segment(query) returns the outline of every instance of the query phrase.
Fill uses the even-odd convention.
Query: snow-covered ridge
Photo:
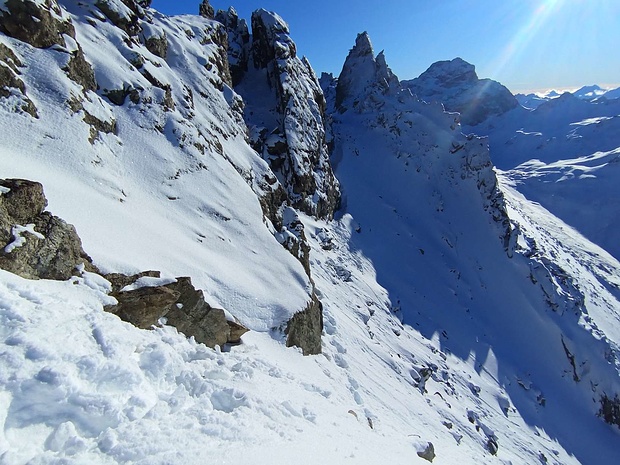
[[[103,11],[92,2],[59,2],[63,18],[70,20],[85,63],[82,74],[91,72],[98,88],[96,92],[75,81],[75,75],[66,70],[72,54],[61,45],[40,49],[2,34],[0,41],[24,66],[18,69],[25,88],[2,99],[2,128],[13,136],[2,143],[0,162],[4,175],[43,182],[52,212],[74,223],[88,251],[102,270],[132,272],[155,268],[173,276],[191,275],[196,286],[205,290],[208,302],[229,310],[249,326],[264,332],[282,325],[292,314],[305,308],[311,297],[311,284],[299,262],[279,244],[264,219],[259,199],[273,189],[273,173],[248,145],[239,96],[225,83],[225,40],[221,43],[222,24],[198,16],[166,17],[132,3],[134,10],[119,2],[107,2]],[[16,98],[31,100],[39,116],[34,118],[14,104]],[[153,35],[165,38],[163,49],[147,41]],[[282,285],[289,290],[285,295],[271,292]]]
[[[596,84],[582,87],[571,92],[574,96],[580,99],[593,102],[604,102],[608,100],[614,100],[620,98],[620,88],[603,88]],[[558,97],[565,92],[558,92],[554,89],[546,92],[525,94],[520,93],[515,95],[520,104],[525,107],[533,110],[543,103]]]

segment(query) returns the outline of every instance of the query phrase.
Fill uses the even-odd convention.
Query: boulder
[[[434,445],[430,442],[428,442],[425,447],[420,450],[417,451],[417,455],[421,458],[422,458],[432,463],[436,455],[435,454]]]
[[[0,252],[0,268],[4,269],[29,279],[50,279],[65,280],[78,273],[77,267],[85,266],[88,271],[97,271],[90,258],[84,251],[79,237],[74,227],[48,212],[43,211],[47,204],[42,185],[35,182],[19,179],[0,180],[3,193],[0,197],[0,241],[3,247]]]
[[[167,315],[167,322],[189,337],[193,336],[197,342],[202,343],[210,347],[217,345],[222,346],[230,340],[230,328],[227,322],[225,312],[221,309],[211,307],[204,299],[203,292],[194,288],[189,277],[181,277],[176,282],[165,286],[172,290],[179,293],[179,297]]]
[[[0,196],[0,205],[4,206],[9,217],[13,220],[19,223],[26,223],[38,216],[44,211],[47,206],[47,200],[44,195],[43,186],[39,183],[21,179],[6,179],[0,181],[0,185],[9,190]]]
[[[111,295],[116,298],[118,304],[106,306],[105,310],[142,329],[149,329],[158,324],[161,318],[165,318],[168,325],[173,326],[180,332],[210,347],[221,346],[227,343],[239,343],[241,336],[249,330],[237,322],[227,321],[224,310],[212,307],[206,302],[202,291],[194,288],[189,277],[180,277],[170,284],[140,287],[136,289],[123,290],[124,287],[134,283],[142,277],[159,277],[159,271],[148,271],[131,276],[119,274],[110,274],[105,276],[112,284],[113,291]]]
[[[150,329],[154,326],[156,326],[161,318],[166,316],[170,309],[180,297],[180,293],[168,288],[164,286],[157,286],[153,287],[144,287],[129,291],[110,294],[117,299],[118,304],[103,307],[105,310],[118,316],[124,321],[126,321],[141,329]]]
[[[303,355],[311,355],[320,354],[322,350],[321,345],[321,336],[323,328],[323,321],[322,304],[313,292],[312,299],[304,310],[297,313],[289,320],[285,332],[287,336],[286,343],[287,347],[296,346],[302,349]]]

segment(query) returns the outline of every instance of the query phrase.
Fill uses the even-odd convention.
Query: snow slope
[[[620,209],[620,195],[617,188],[619,176],[617,159],[620,146],[620,101],[612,100],[595,103],[583,101],[567,93],[541,105],[534,112],[519,108],[466,130],[489,136],[490,148],[494,163],[514,181],[517,188],[529,199],[539,203],[616,257],[620,257]]]
[[[67,54],[58,47],[40,50],[5,36],[0,37],[26,63],[22,73],[28,94],[39,110],[39,118],[13,113],[6,98],[1,100],[0,125],[6,135],[0,148],[0,170],[5,177],[22,177],[43,183],[51,211],[75,225],[85,248],[102,270],[132,272],[155,269],[172,276],[190,275],[212,305],[224,307],[251,328],[265,332],[283,323],[295,312],[304,309],[312,286],[302,267],[275,239],[265,222],[257,195],[266,187],[264,179],[271,172],[264,161],[250,148],[245,139],[245,128],[235,93],[222,82],[214,66],[205,67],[219,51],[215,45],[202,45],[213,40],[217,24],[195,15],[169,18],[152,11],[153,24],[165,34],[169,45],[165,61],[139,44],[124,44],[125,32],[104,20],[94,5],[69,1],[63,3],[73,15],[77,38],[94,69],[100,92],[85,92],[62,71]],[[107,89],[139,89],[141,99],[137,104],[127,98],[121,107],[100,96]],[[91,145],[91,127],[83,121],[87,112],[100,120],[114,122],[117,133],[99,133]],[[171,90],[174,109],[166,108],[164,89],[152,85],[130,62],[140,55],[145,63],[142,71]],[[84,109],[73,113],[68,102],[81,99]],[[280,286],[288,289],[288,293],[273,293]]]
[[[337,174],[341,183],[346,209],[359,224],[359,233],[352,236],[352,248],[363,251],[374,264],[378,282],[387,289],[393,310],[425,338],[438,341],[441,349],[463,360],[470,360],[479,371],[491,364],[496,381],[503,388],[526,424],[543,428],[585,463],[599,439],[586,433],[599,422],[587,411],[592,407],[590,386],[612,382],[605,390],[617,390],[618,375],[616,359],[610,367],[605,354],[616,352],[619,334],[617,288],[612,284],[613,293],[600,283],[592,295],[606,295],[604,303],[591,303],[589,291],[584,298],[581,280],[591,280],[589,272],[567,273],[580,283],[575,287],[569,282],[558,284],[563,271],[545,268],[547,261],[559,253],[557,243],[537,256],[523,250],[509,259],[501,239],[501,228],[485,206],[484,190],[469,161],[473,154],[482,159],[488,155],[484,141],[475,138],[466,140],[446,123],[442,125],[433,119],[435,107],[412,103],[404,95],[379,97],[376,93],[364,100],[376,102],[381,111],[351,111],[335,118]],[[581,352],[586,367],[573,378],[565,347],[572,353]],[[613,431],[601,432],[609,437],[610,450],[598,449],[602,457],[617,457],[618,440]],[[544,222],[536,241],[547,241]],[[585,318],[592,306],[600,306],[602,310]],[[614,270],[619,266],[614,259],[603,254]],[[581,420],[590,425],[578,432]],[[612,272],[602,280],[616,280]],[[571,412],[561,412],[568,405],[574,406]],[[527,221],[538,222],[538,217],[530,216]],[[583,376],[596,378],[590,384]],[[476,167],[484,174],[484,163]],[[584,259],[576,252],[574,260]],[[586,407],[580,414],[577,405]],[[595,323],[583,323],[584,318]]]
[[[151,331],[139,330],[103,311],[111,284],[96,274],[84,273],[65,282],[29,281],[0,270],[0,462],[12,465],[31,463],[167,464],[172,463],[424,463],[433,448],[434,463],[573,464],[613,463],[620,454],[620,431],[598,418],[601,396],[620,392],[618,345],[620,338],[620,263],[543,209],[522,197],[503,175],[498,183],[485,139],[462,135],[454,115],[419,101],[400,86],[382,56],[374,57],[368,36],[358,38],[367,72],[360,84],[353,73],[340,111],[335,111],[336,85],[324,79],[332,115],[333,163],[343,191],[343,205],[333,222],[299,214],[310,249],[311,283],[301,264],[275,240],[273,224],[263,218],[258,198],[270,187],[262,181],[273,173],[248,145],[240,100],[215,69],[223,48],[217,44],[217,23],[192,16],[166,17],[149,10],[152,30],[165,32],[169,48],[164,61],[137,43],[131,43],[88,2],[59,2],[70,11],[85,56],[93,65],[101,90],[87,93],[81,109],[73,113],[66,100],[83,92],[60,69],[67,57],[58,47],[41,51],[0,34],[0,40],[19,54],[27,94],[37,107],[39,119],[15,111],[10,99],[0,99],[0,166],[3,174],[43,181],[52,211],[75,225],[95,263],[109,271],[163,270],[168,276],[189,275],[211,303],[222,305],[252,328],[239,346],[208,349],[163,324]],[[306,304],[312,285],[323,305],[322,355],[303,357],[298,349],[285,349],[280,333],[269,331]],[[141,100],[116,106],[103,96],[104,86],[138,89]],[[168,83],[174,109],[163,88],[152,85],[126,58],[138,52],[160,84]],[[91,126],[83,121],[87,113],[117,124],[117,133],[98,133],[90,144]]]

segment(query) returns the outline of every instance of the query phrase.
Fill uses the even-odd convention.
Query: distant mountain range
[[[577,90],[570,93],[576,97],[585,100],[595,102],[600,102],[606,100],[612,100],[620,98],[620,88],[614,88],[604,89],[597,85],[590,85],[588,86],[584,86]],[[527,108],[534,109],[541,104],[552,99],[562,95],[555,90],[551,90],[544,93],[535,93],[525,94],[519,93],[515,95],[516,98],[521,105]]]

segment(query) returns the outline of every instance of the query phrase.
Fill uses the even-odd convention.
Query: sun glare
[[[501,55],[496,60],[494,67],[494,75],[500,75],[506,67],[520,59],[523,52],[536,38],[541,30],[566,2],[566,0],[543,0],[525,24],[521,27],[502,51]]]

